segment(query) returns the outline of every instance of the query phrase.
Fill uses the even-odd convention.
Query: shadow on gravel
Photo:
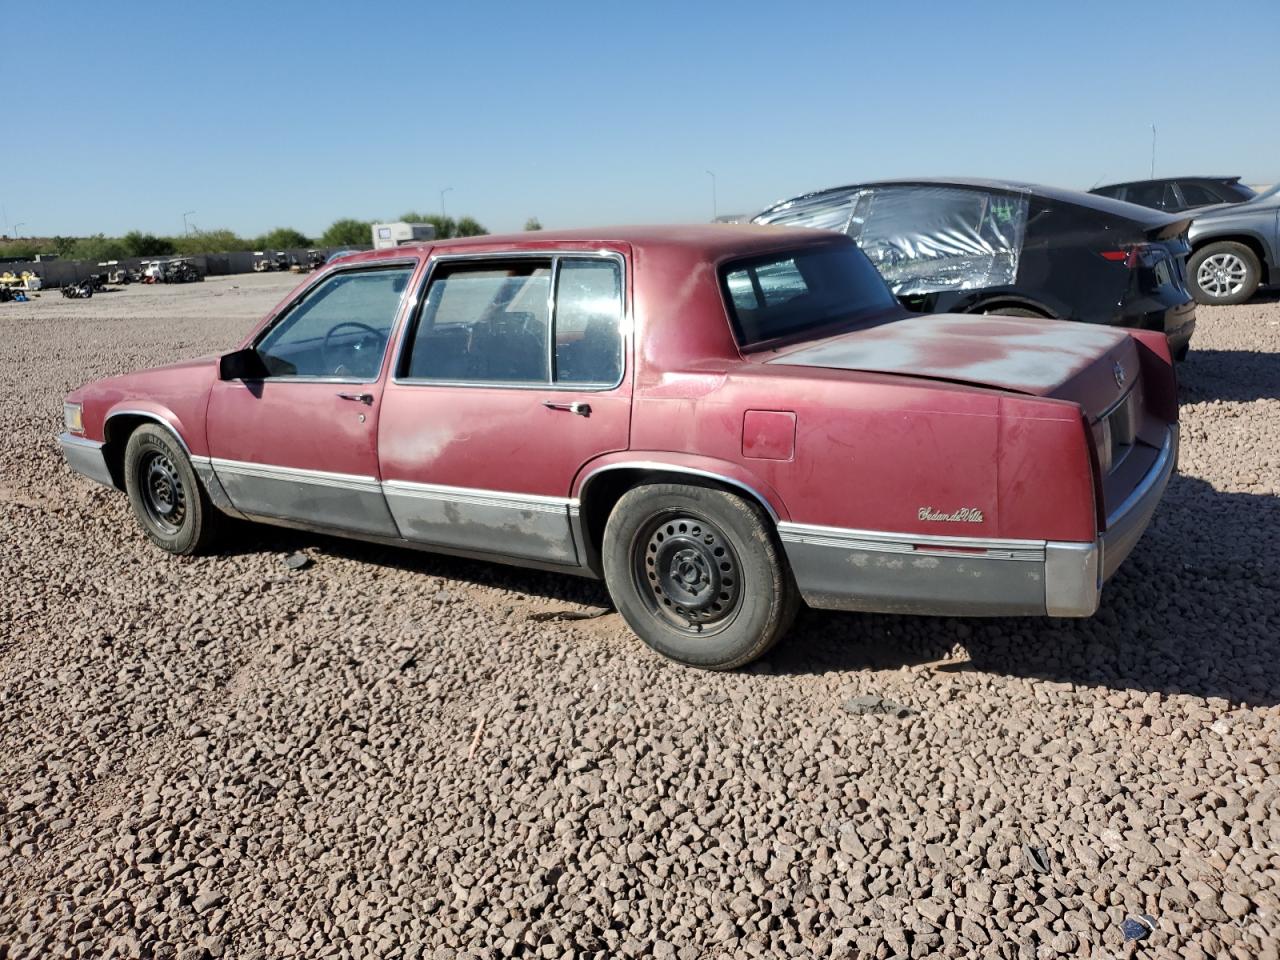
[[[891,616],[804,610],[789,635],[756,671],[783,674],[816,674],[907,666],[944,660],[959,648],[969,659],[939,669],[976,671],[1121,690],[1192,694],[1256,707],[1280,704],[1280,551],[1273,531],[1280,529],[1280,497],[1219,492],[1202,480],[1176,475],[1154,521],[1134,553],[1104,590],[1101,610],[1091,619],[997,618],[988,619]],[[286,553],[306,549],[453,581],[458,587],[485,586],[569,604],[603,606],[611,604],[603,584],[593,580],[252,524],[230,553]]]
[[[408,548],[391,547],[338,537],[258,524],[242,524],[243,532],[221,551],[225,555],[272,553],[286,554],[296,551],[319,548],[324,554],[454,581],[460,585],[485,586],[560,602],[590,606],[613,606],[603,583],[592,579],[452,556]],[[280,570],[286,571],[282,559]]]
[[[1170,485],[1163,508],[1133,554],[1104,590],[1102,609],[1087,621],[1025,618],[969,619],[882,616],[805,611],[787,640],[771,657],[774,673],[825,673],[839,670],[878,669],[932,662],[948,657],[958,645],[968,654],[968,663],[942,664],[939,669],[970,670],[1121,690],[1188,694],[1251,706],[1280,704],[1280,553],[1275,533],[1280,527],[1280,497],[1219,492],[1199,479],[1177,476]]]
[[[1186,361],[1178,367],[1180,402],[1184,404],[1216,400],[1242,402],[1280,398],[1280,353],[1231,350],[1198,349],[1193,345]]]

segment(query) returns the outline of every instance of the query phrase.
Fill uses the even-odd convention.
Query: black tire
[[[798,592],[768,516],[755,504],[719,489],[663,483],[641,485],[624,493],[611,512],[604,532],[602,557],[606,582],[616,607],[633,631],[648,645],[669,659],[704,669],[729,670],[750,662],[767,652],[790,627],[799,605]]]
[[[1197,303],[1205,305],[1232,305],[1244,303],[1256,293],[1261,281],[1261,265],[1256,255],[1248,246],[1232,241],[1220,241],[1208,244],[1196,251],[1188,260],[1187,269],[1190,291]]]
[[[144,423],[129,436],[124,457],[124,477],[130,504],[144,531],[151,540],[164,549],[177,555],[193,555],[208,552],[215,542],[222,516],[210,502],[182,446],[171,433],[158,425]]]

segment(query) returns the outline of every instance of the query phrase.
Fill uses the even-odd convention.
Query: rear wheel
[[[611,596],[628,625],[645,642],[664,656],[698,668],[725,670],[744,665],[765,653],[789,629],[798,605],[797,591],[768,519],[757,506],[722,490],[674,484],[648,484],[631,489],[620,498],[606,524],[603,546],[604,573]]]
[[[1252,297],[1260,284],[1261,266],[1255,253],[1245,245],[1230,240],[1208,244],[1194,253],[1188,262],[1192,294],[1198,303],[1209,305],[1231,305],[1243,303]]]
[[[215,541],[221,515],[210,502],[181,446],[171,433],[155,424],[146,424],[137,428],[129,437],[124,456],[125,483],[131,506],[147,536],[165,550],[180,555],[192,555],[208,551]]]

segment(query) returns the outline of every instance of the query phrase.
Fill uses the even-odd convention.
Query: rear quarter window
[[[852,322],[896,309],[897,301],[875,269],[854,246],[843,244],[809,248],[730,262],[721,268],[722,290],[738,344],[746,348],[774,340],[795,337],[843,322]]]

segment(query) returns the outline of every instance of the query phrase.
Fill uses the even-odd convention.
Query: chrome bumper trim
[[[804,600],[812,607],[869,612],[959,616],[1047,615],[1057,617],[1089,617],[1098,610],[1102,587],[1133,549],[1147,527],[1177,465],[1178,429],[1171,425],[1159,455],[1138,487],[1109,517],[1106,531],[1093,543],[927,536],[835,528],[785,522],[778,524],[779,534]]]
[[[115,482],[105,458],[104,443],[77,436],[64,432],[57,438],[68,466],[75,472],[104,485],[115,487]]]
[[[1108,517],[1105,531],[1100,538],[1101,554],[1101,581],[1107,581],[1130,554],[1144,533],[1176,469],[1180,441],[1178,424],[1172,424],[1168,429],[1159,455],[1141,482],[1130,494]]]

